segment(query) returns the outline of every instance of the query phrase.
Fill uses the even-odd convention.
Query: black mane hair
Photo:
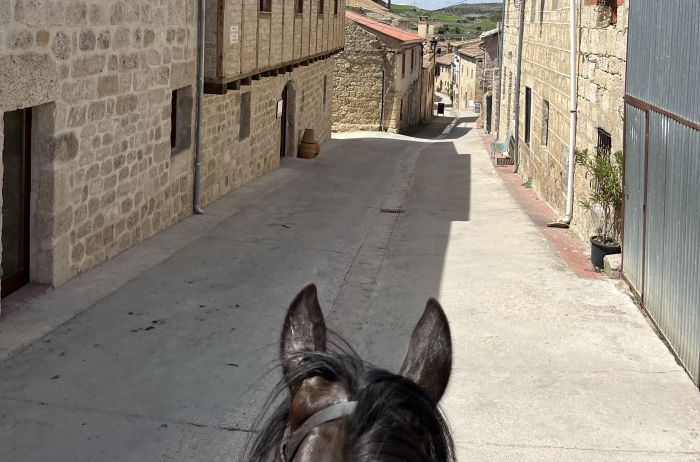
[[[304,352],[293,358],[299,363],[277,385],[265,405],[256,424],[257,434],[252,435],[247,447],[245,460],[251,462],[262,462],[273,460],[283,439],[288,421],[290,401],[289,388],[294,389],[306,379],[316,376],[342,384],[357,405],[355,412],[348,419],[350,433],[345,450],[350,460],[361,462],[451,462],[455,461],[453,440],[446,421],[440,409],[418,386],[408,379],[385,370],[376,368],[364,361],[341,339],[343,347],[335,347],[333,352]]]

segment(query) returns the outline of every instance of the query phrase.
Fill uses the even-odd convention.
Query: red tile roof
[[[353,21],[381,34],[397,39],[405,43],[418,42],[422,42],[424,39],[413,33],[403,29],[376,21],[370,19],[356,13],[350,11],[346,11],[345,15],[347,19]]]

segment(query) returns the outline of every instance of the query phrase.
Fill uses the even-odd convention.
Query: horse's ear
[[[440,400],[448,383],[451,371],[452,355],[451,335],[448,321],[441,306],[435,299],[431,298],[427,303],[424,313],[414,329],[406,356],[400,370],[401,375],[411,380],[423,389],[436,404]]]
[[[318,301],[317,290],[315,284],[309,284],[296,296],[288,309],[282,331],[280,345],[280,356],[285,374],[294,368],[298,361],[297,355],[302,352],[309,351],[322,352],[326,350],[326,327],[322,311]]]

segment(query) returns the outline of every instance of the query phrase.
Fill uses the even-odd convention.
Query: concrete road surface
[[[452,425],[460,461],[700,461],[700,394],[629,298],[610,281],[582,279],[568,268],[504,188],[469,118],[458,120],[447,134],[447,117],[409,136],[358,134],[339,136],[326,144],[317,160],[284,160],[281,168],[210,205],[205,216],[194,216],[61,287],[42,294],[4,318],[0,326],[0,460],[10,462],[154,461],[236,461],[255,416],[277,376],[268,372],[276,357],[278,335],[287,305],[305,282],[316,281],[329,325],[346,336],[365,358],[395,371],[403,357],[409,335],[429,296],[440,299],[450,319],[455,350],[454,372],[442,404]]]

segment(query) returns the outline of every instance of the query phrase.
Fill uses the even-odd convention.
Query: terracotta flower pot
[[[320,150],[320,145],[316,142],[315,137],[315,133],[313,129],[305,129],[299,148],[298,157],[305,159],[310,159],[315,157],[319,154]]]

